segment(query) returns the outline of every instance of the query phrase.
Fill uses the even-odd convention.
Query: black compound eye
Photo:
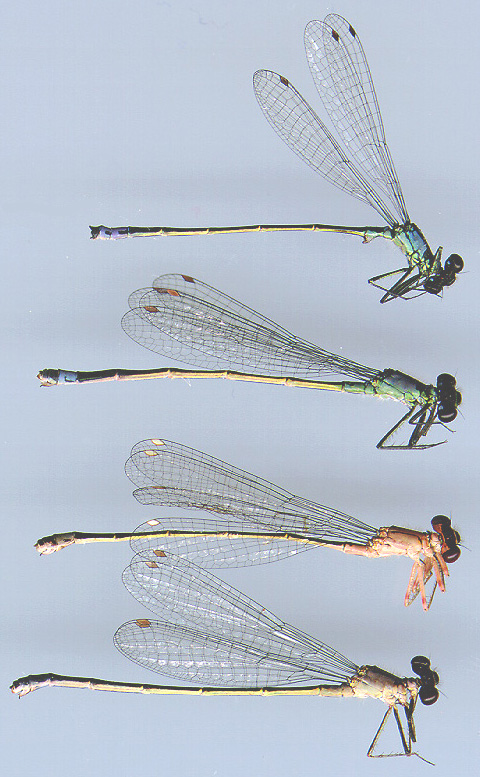
[[[456,534],[452,528],[450,527],[443,532],[443,535],[445,543],[449,549],[456,549],[457,539]]]
[[[444,405],[443,403],[439,403],[438,408],[437,415],[439,420],[443,423],[450,423],[456,418],[457,414],[456,407],[453,407],[449,404]]]
[[[449,548],[442,553],[442,557],[446,563],[450,564],[455,562],[460,557],[461,553],[460,549],[456,546],[453,548]]]
[[[454,273],[458,273],[462,271],[464,267],[464,263],[462,258],[457,254],[451,254],[445,262],[444,266],[445,270],[449,271],[453,271]]]
[[[442,291],[443,287],[443,279],[439,276],[433,276],[427,279],[426,279],[423,285],[425,291],[428,293],[437,295]]]
[[[420,676],[425,675],[430,669],[430,661],[427,657],[420,655],[414,657],[411,661],[411,665],[413,672]]]
[[[428,706],[433,704],[437,701],[439,697],[439,693],[433,684],[428,684],[426,685],[422,685],[419,691],[419,697],[423,704]]]
[[[460,392],[456,391],[455,394],[456,403],[457,407],[462,404],[462,395]]]
[[[448,287],[454,284],[455,280],[456,280],[456,276],[454,272],[446,270],[443,274],[443,287],[447,286]]]
[[[442,536],[446,530],[447,531],[451,526],[451,521],[447,516],[443,515],[437,515],[431,520],[431,524],[433,528],[437,533],[442,532]]]
[[[453,388],[456,384],[456,380],[454,376],[447,373],[443,373],[437,376],[437,387],[439,391],[448,388]]]

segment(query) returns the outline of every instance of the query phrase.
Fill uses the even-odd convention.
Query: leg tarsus
[[[388,708],[385,714],[370,746],[367,752],[367,756],[371,758],[379,758],[400,757],[404,756],[408,757],[415,756],[419,758],[423,761],[433,766],[435,765],[416,752],[411,751],[412,742],[416,742],[416,736],[413,718],[413,712],[415,704],[413,703],[408,710],[405,710],[407,721],[409,736],[407,741],[396,706],[394,705]],[[374,754],[374,749],[390,715],[393,709],[396,722],[399,732],[404,752],[396,753],[384,753]]]
[[[394,271],[375,276],[368,281],[370,284],[381,290],[386,292],[379,302],[385,303],[394,299],[403,299],[406,301],[415,297],[407,297],[406,295],[418,290],[423,282],[424,278],[423,274],[418,273],[412,277],[413,268],[408,267],[406,268],[400,268]],[[403,275],[389,288],[388,288],[376,282],[399,274]],[[425,293],[423,289],[419,294],[414,296],[419,296]]]

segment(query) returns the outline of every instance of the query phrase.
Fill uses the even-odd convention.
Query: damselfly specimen
[[[309,105],[287,79],[271,71],[259,70],[254,75],[254,90],[261,108],[269,122],[285,143],[313,169],[335,186],[370,205],[387,222],[387,227],[356,227],[321,224],[265,225],[179,229],[170,227],[90,227],[92,239],[112,239],[139,236],[187,235],[266,231],[308,231],[331,232],[359,235],[366,243],[377,237],[389,238],[407,258],[407,266],[371,278],[368,282],[384,291],[381,303],[398,298],[408,299],[426,293],[439,295],[445,287],[453,284],[465,264],[458,254],[451,254],[442,266],[442,246],[433,253],[420,229],[410,220],[392,159],[386,141],[382,119],[370,71],[361,42],[354,28],[341,16],[329,14],[324,22],[311,21],[305,29],[305,44],[307,59],[317,90],[338,136],[337,140]]]
[[[417,677],[400,678],[374,666],[358,666],[330,647],[287,624],[248,597],[187,560],[158,550],[138,554],[124,572],[123,581],[127,589],[137,600],[164,620],[141,619],[123,624],[114,635],[114,644],[124,655],[145,668],[186,681],[198,683],[203,687],[164,686],[122,683],[49,674],[28,676],[14,682],[10,690],[20,696],[38,688],[52,685],[149,694],[165,694],[255,696],[302,695],[369,698],[379,699],[387,705],[387,710],[366,755],[374,757],[374,748],[392,710],[399,730],[403,752],[390,755],[412,755],[412,745],[416,740],[413,714],[418,697],[427,706],[438,700],[438,676],[425,656],[417,656],[410,662]],[[405,733],[398,713],[403,706],[408,729]],[[323,684],[299,686],[302,682]]]
[[[431,521],[434,531],[422,532],[395,526],[375,528],[336,510],[294,495],[269,482],[201,452],[168,440],[148,439],[135,445],[125,467],[127,475],[138,488],[133,493],[140,504],[195,509],[213,513],[215,517],[192,517],[152,519],[142,524],[132,533],[89,534],[77,531],[52,535],[38,540],[36,547],[41,554],[49,554],[73,544],[129,541],[134,552],[165,550],[207,568],[241,567],[276,561],[316,547],[325,547],[371,558],[404,555],[414,561],[404,601],[406,607],[420,594],[424,610],[429,610],[437,585],[444,592],[448,565],[458,559],[460,538],[447,516],[436,515]],[[434,574],[436,580],[432,592],[427,596],[425,585]]]
[[[78,372],[55,369],[44,369],[37,375],[44,386],[73,383],[160,378],[219,378],[370,395],[398,400],[407,406],[407,412],[379,441],[376,448],[391,449],[427,449],[443,443],[419,444],[434,424],[444,425],[454,421],[461,399],[453,375],[440,374],[434,387],[394,369],[379,370],[365,366],[328,352],[296,337],[270,320],[219,291],[189,276],[176,274],[160,276],[150,288],[137,290],[129,298],[130,311],[122,318],[122,328],[136,342],[157,353],[204,368],[200,371],[166,368],[143,371],[116,369],[88,372]],[[407,442],[398,445],[390,443],[394,435],[405,423],[414,426]],[[350,379],[341,381],[317,380],[321,376],[340,374]],[[232,372],[231,367],[249,372]]]

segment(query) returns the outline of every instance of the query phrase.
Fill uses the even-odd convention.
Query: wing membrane
[[[400,186],[386,141],[382,119],[371,74],[360,39],[348,21],[335,14],[330,14],[323,22],[312,20],[307,26],[305,32],[305,44],[307,59],[316,87],[332,122],[355,162],[361,169],[363,174],[382,194],[387,196],[401,224],[409,220]]]
[[[150,621],[148,626],[139,626],[138,622],[126,624],[119,629],[114,639],[116,646],[131,659],[150,669],[195,681],[235,685],[281,683],[286,684],[303,680],[321,679],[342,682],[357,670],[357,666],[331,648],[288,625],[245,595],[184,559],[169,555],[150,553],[135,556],[122,578],[127,589],[136,599],[154,612],[168,619],[168,623]]]
[[[180,519],[180,527],[210,531],[258,531],[295,534],[325,542],[352,542],[365,543],[378,533],[376,529],[340,512],[294,495],[258,477],[191,448],[166,440],[146,440],[135,445],[125,467],[127,476],[139,487],[133,494],[141,503],[195,509],[214,513],[216,517]],[[250,546],[248,539],[237,565],[268,562],[280,554],[291,555],[297,545],[297,552],[307,547],[301,543],[286,543],[285,551],[280,550],[283,540],[270,543],[279,547],[278,551],[267,543],[252,543],[253,561],[247,551]],[[236,555],[224,550],[231,545],[231,541],[219,540],[216,565],[233,564]],[[179,519],[171,519],[168,524],[174,527]],[[189,539],[185,549],[191,548]],[[207,567],[211,563],[207,553]]]
[[[152,288],[136,291],[130,298],[131,310],[122,318],[122,328],[133,340],[156,353],[206,369],[234,368],[253,373],[277,376],[314,377],[339,374],[364,380],[377,376],[379,371],[356,363],[326,351],[296,337],[272,321],[219,291],[188,276],[174,274],[161,276],[155,280]]]
[[[141,535],[156,529],[149,520],[135,529],[136,536],[130,542],[133,551],[137,553],[152,549],[162,549],[188,559],[200,566],[210,569],[218,569],[256,565],[278,561],[315,547],[298,541],[287,541],[279,534],[278,540],[254,538],[200,537],[146,537]],[[231,521],[219,519],[207,519],[193,517],[164,519],[153,522],[159,531],[212,532],[264,531],[273,533],[275,528],[263,526],[247,520]]]
[[[396,220],[383,200],[352,160],[343,150],[325,125],[296,89],[282,76],[267,70],[260,70],[253,75],[254,90],[261,109],[271,125],[286,144],[311,167],[335,186],[370,205],[391,225],[395,224]]]

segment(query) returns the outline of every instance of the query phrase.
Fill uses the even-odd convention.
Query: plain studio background
[[[409,674],[411,656],[426,653],[440,673],[442,695],[434,708],[417,707],[418,751],[437,763],[437,777],[472,768],[478,756],[478,316],[478,9],[472,2],[345,2],[331,7],[314,2],[128,1],[18,2],[2,12],[2,241],[4,289],[3,562],[1,702],[4,772],[10,775],[215,775],[424,774],[430,767],[416,759],[369,762],[364,755],[384,710],[373,700],[151,698],[47,688],[18,702],[7,689],[16,676],[49,671],[122,680],[169,683],[170,679],[144,672],[115,651],[110,638],[121,622],[147,614],[123,589],[119,576],[131,557],[127,546],[74,548],[40,559],[32,547],[39,536],[63,530],[125,531],[162,512],[137,505],[122,469],[133,443],[148,437],[164,437],[197,448],[269,479],[295,493],[350,513],[375,526],[397,524],[426,529],[435,513],[450,514],[466,545],[443,594],[438,594],[431,612],[401,606],[411,565],[404,559],[374,562],[316,550],[287,562],[225,573],[223,577],[290,622],[330,644],[358,663],[373,663],[400,674]],[[303,51],[303,26],[333,10],[344,15],[357,28],[373,73],[388,139],[411,216],[433,246],[463,255],[467,269],[444,297],[381,305],[366,278],[399,266],[400,252],[384,240],[365,247],[357,237],[282,234],[89,242],[89,223],[189,226],[318,221],[345,224],[382,224],[373,211],[322,181],[284,146],[262,116],[252,92],[251,76],[261,66],[281,72],[321,111]],[[465,399],[447,446],[424,452],[378,452],[374,444],[401,414],[402,406],[346,396],[222,382],[153,382],[40,389],[34,375],[42,367],[80,369],[162,367],[166,362],[128,340],[119,327],[129,293],[167,272],[188,272],[253,307],[309,341],[373,367],[396,367],[430,383],[444,370],[456,375]]]

